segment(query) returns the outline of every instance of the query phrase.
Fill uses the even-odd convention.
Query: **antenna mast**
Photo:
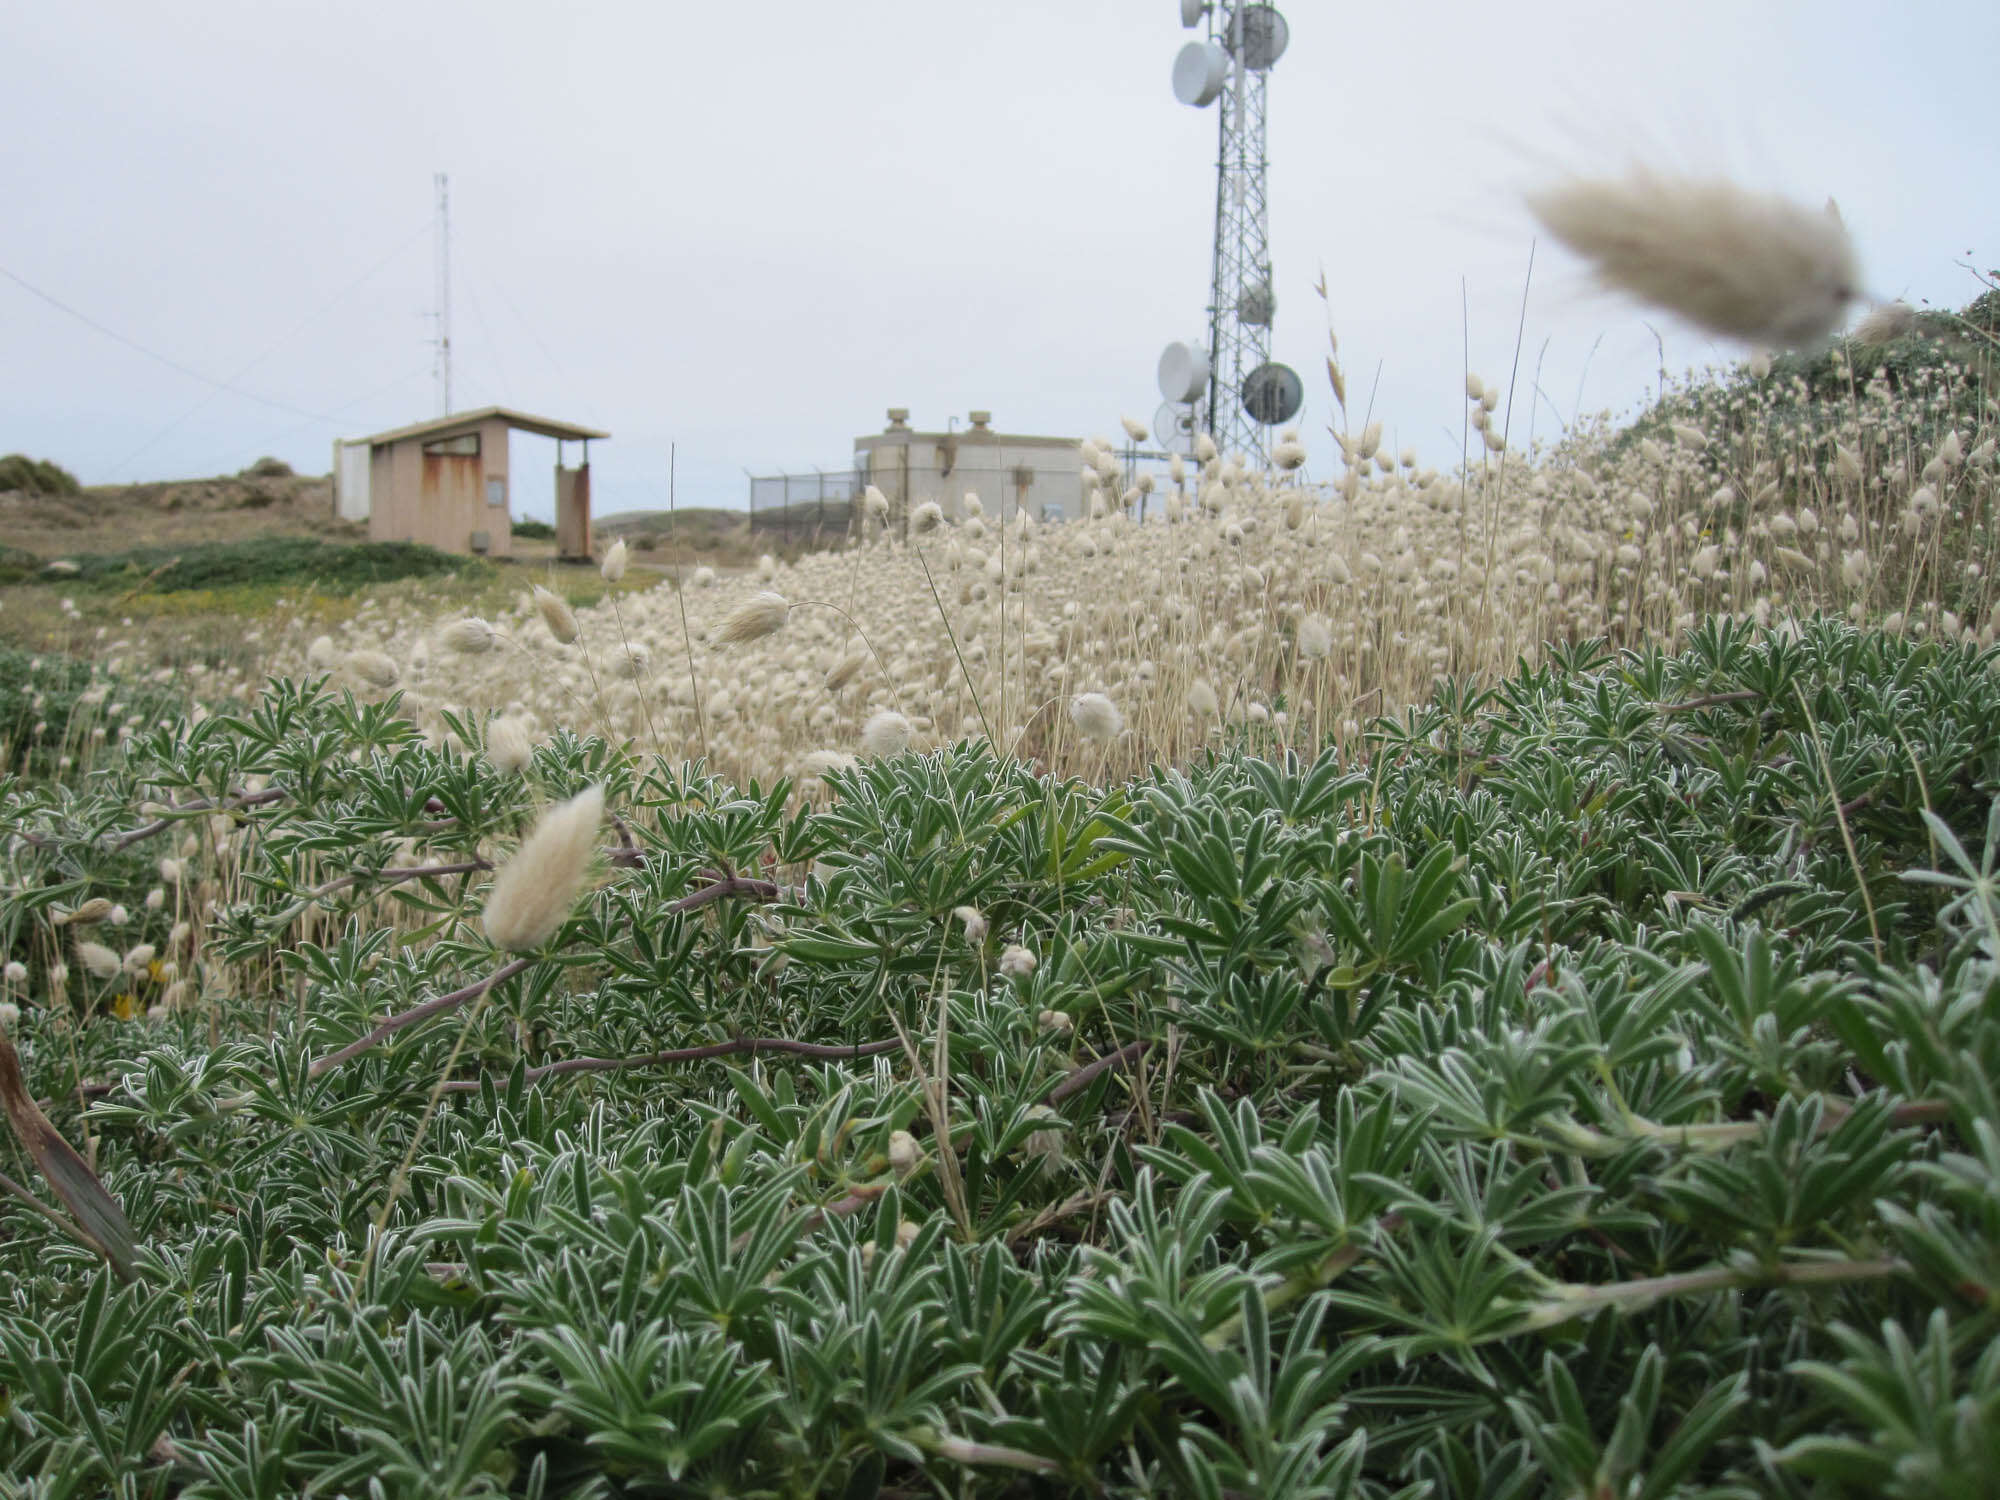
[[[1231,77],[1219,92],[1218,164],[1210,299],[1210,375],[1208,409],[1211,435],[1221,449],[1257,456],[1264,445],[1257,424],[1243,411],[1239,397],[1246,376],[1268,360],[1272,306],[1266,194],[1266,69],[1253,71],[1245,64],[1245,6],[1240,4],[1222,18],[1211,15],[1211,38],[1229,53]]]
[[[436,268],[436,327],[434,371],[440,417],[451,414],[450,233],[448,175],[441,172],[434,175],[437,220],[435,240]]]
[[[1267,214],[1266,94],[1268,74],[1289,45],[1289,26],[1274,6],[1255,0],[1180,0],[1181,23],[1190,30],[1206,21],[1206,41],[1188,43],[1174,62],[1175,96],[1190,107],[1218,106],[1218,141],[1208,330],[1205,345],[1170,345],[1160,364],[1161,387],[1169,402],[1189,405],[1189,428],[1208,431],[1221,450],[1241,452],[1256,462],[1267,462],[1268,430],[1291,420],[1302,405],[1303,387],[1296,373],[1269,358],[1275,303]]]

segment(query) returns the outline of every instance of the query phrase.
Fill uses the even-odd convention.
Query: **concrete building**
[[[333,503],[340,518],[367,522],[371,541],[418,541],[446,551],[504,557],[512,553],[509,434],[516,430],[558,440],[555,480],[557,547],[563,557],[588,557],[591,552],[589,441],[608,439],[609,433],[495,406],[472,410],[358,439],[335,442]],[[565,441],[582,444],[581,461],[573,468],[563,463]]]
[[[990,412],[972,411],[966,429],[919,433],[908,425],[908,408],[889,408],[889,423],[882,433],[855,439],[854,465],[858,482],[877,486],[890,501],[892,525],[900,522],[915,505],[934,499],[952,520],[962,519],[963,495],[976,493],[988,515],[1006,519],[1025,506],[1036,521],[1079,518],[1083,505],[1081,439],[1005,434],[992,430]]]

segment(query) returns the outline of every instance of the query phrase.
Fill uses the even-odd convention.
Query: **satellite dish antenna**
[[[1285,51],[1289,41],[1289,27],[1281,14],[1272,5],[1259,3],[1242,6],[1241,56],[1245,66],[1255,73],[1269,70]],[[1233,24],[1225,25],[1222,33],[1231,49],[1235,49],[1235,32]]]
[[[1187,403],[1199,400],[1206,390],[1209,381],[1210,363],[1206,350],[1190,343],[1176,342],[1168,345],[1161,355],[1158,367],[1158,385],[1163,397],[1171,403]]]
[[[1153,430],[1155,439],[1165,451],[1190,453],[1196,425],[1196,408],[1191,404],[1168,401],[1159,407],[1154,417]]]
[[[1241,395],[1243,409],[1252,420],[1265,427],[1277,426],[1291,421],[1301,409],[1303,398],[1303,383],[1295,371],[1282,363],[1268,362],[1254,368],[1244,380]]]
[[[1246,325],[1267,328],[1271,325],[1275,309],[1275,295],[1268,281],[1259,280],[1246,284],[1238,296],[1236,306],[1237,320]]]
[[[1172,78],[1174,93],[1181,102],[1192,107],[1203,107],[1213,102],[1221,93],[1228,76],[1229,56],[1221,46],[1213,42],[1190,42],[1181,49],[1174,62]]]
[[[1183,27],[1190,29],[1200,24],[1207,7],[1205,0],[1180,0],[1179,9]]]

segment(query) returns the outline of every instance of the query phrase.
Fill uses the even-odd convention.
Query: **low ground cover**
[[[164,728],[136,724],[90,779],[4,782],[8,1043],[22,1070],[0,1206],[0,1494],[829,1494],[1924,1496],[1986,1493],[2000,1476],[2000,881],[2000,682],[1991,648],[1812,619],[1769,631],[1715,617],[1677,649],[1564,645],[1485,690],[1460,679],[1309,758],[1253,720],[1186,763],[1098,783],[1037,773],[969,741],[832,768],[808,800],[561,731],[536,747],[457,715],[435,745],[396,710],[311,680]],[[580,895],[545,851],[546,931],[491,913],[492,877],[548,807],[596,788],[607,811]],[[20,1099],[33,1099],[103,1184],[22,1145]]]

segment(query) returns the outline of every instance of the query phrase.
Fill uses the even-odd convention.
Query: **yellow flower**
[[[113,998],[112,1013],[119,1021],[130,1021],[136,1019],[141,1013],[139,1004],[135,996],[128,993],[120,993]]]

